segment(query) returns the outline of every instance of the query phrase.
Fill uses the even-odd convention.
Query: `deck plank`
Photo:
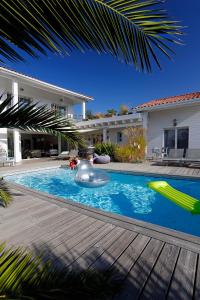
[[[175,270],[172,280],[167,299],[170,300],[185,300],[192,299],[193,297],[194,287],[196,268],[197,258],[197,254],[193,252],[189,251],[185,249],[181,249],[177,264]]]
[[[163,247],[164,243],[158,240],[152,239],[150,241],[133,267],[130,271],[124,283],[124,287],[121,293],[120,293],[113,299],[118,300],[130,300],[134,299],[134,300],[138,299],[148,278],[150,273],[153,268],[156,261]]]
[[[153,270],[150,275],[143,291],[140,297],[141,300],[145,300],[150,299],[159,300],[166,299],[166,297],[175,266],[179,253],[180,248],[176,246],[168,244],[165,244],[163,249],[157,262]]]
[[[127,238],[127,243],[129,240],[130,234],[128,235],[126,231],[124,229],[120,228],[115,228],[114,230],[102,238],[79,257],[70,267],[73,269],[79,270],[79,271],[87,269],[100,257],[102,257],[103,253],[105,253],[105,251],[108,251],[109,247],[113,246],[113,244],[116,248],[116,243],[117,241],[121,241],[124,237]]]

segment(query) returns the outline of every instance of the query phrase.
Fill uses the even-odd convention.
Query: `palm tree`
[[[180,43],[179,36],[181,33],[181,26],[178,26],[176,21],[169,19],[163,7],[163,1],[159,0],[33,0],[2,0],[0,3],[0,9],[1,13],[0,18],[1,27],[0,48],[0,58],[2,63],[4,58],[13,61],[20,61],[24,60],[23,55],[19,53],[18,48],[34,57],[38,57],[39,54],[47,55],[49,51],[55,53],[69,54],[72,50],[76,49],[83,51],[90,49],[97,51],[99,53],[109,53],[121,60],[129,64],[133,64],[137,69],[151,71],[153,61],[161,68],[158,56],[158,51],[170,58],[173,52],[169,46],[169,43]]]

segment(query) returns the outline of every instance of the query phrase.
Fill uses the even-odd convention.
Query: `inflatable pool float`
[[[159,193],[165,197],[181,207],[186,210],[192,213],[193,214],[200,214],[200,201],[186,194],[175,189],[171,186],[165,181],[157,181],[153,182],[150,182],[148,183],[148,187]]]
[[[106,172],[102,170],[94,169],[88,161],[84,161],[79,164],[77,173],[76,174],[74,180],[76,184],[82,187],[90,188],[94,188],[101,187],[105,185],[109,182],[109,177]]]

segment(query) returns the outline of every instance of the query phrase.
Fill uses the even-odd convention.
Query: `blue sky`
[[[156,98],[196,91],[200,91],[200,41],[199,36],[200,20],[199,16],[200,10],[200,0],[167,0],[164,6],[168,9],[169,15],[178,20],[182,21],[182,25],[188,26],[185,30],[186,35],[183,38],[185,45],[180,47],[178,46],[174,47],[176,54],[172,62],[161,55],[162,72],[155,67],[152,74],[145,74],[135,71],[134,67],[121,63],[109,55],[99,55],[91,51],[84,54],[76,51],[72,53],[69,57],[60,57],[55,55],[43,56],[38,60],[32,59],[26,56],[28,62],[24,63],[8,63],[7,66],[13,68],[18,71],[62,87],[86,94],[94,97],[94,102],[86,106],[94,112],[103,112],[110,108],[118,109],[121,104],[126,104],[130,107],[133,107],[140,103]]]

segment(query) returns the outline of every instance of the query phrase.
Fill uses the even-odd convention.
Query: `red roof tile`
[[[179,102],[190,100],[198,98],[200,102],[200,92],[192,92],[194,93],[189,93],[177,96],[174,96],[163,98],[152,100],[143,104],[140,105],[135,108],[138,109],[142,109],[150,107],[158,106],[166,104],[174,103]]]

